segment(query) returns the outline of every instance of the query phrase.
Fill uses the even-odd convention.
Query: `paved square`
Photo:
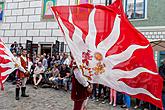
[[[5,83],[5,90],[4,92],[0,91],[0,110],[72,110],[73,101],[70,98],[70,93],[62,90],[57,90],[50,88],[38,88],[37,90],[32,87],[32,85],[28,85],[27,88],[27,93],[31,96],[27,98],[22,98],[21,96],[19,101],[16,101],[15,98],[15,85],[13,85],[10,83]],[[119,108],[121,107],[116,107],[114,108],[107,103],[108,104],[102,104],[98,102],[90,101],[89,100],[88,109],[89,110],[123,110]]]

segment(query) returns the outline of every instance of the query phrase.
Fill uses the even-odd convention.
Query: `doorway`
[[[52,55],[52,44],[41,44],[41,55],[43,55],[43,53],[44,53]]]

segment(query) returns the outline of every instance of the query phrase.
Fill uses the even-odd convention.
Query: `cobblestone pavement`
[[[73,101],[70,99],[70,93],[62,90],[55,90],[51,88],[38,88],[37,90],[35,89],[30,85],[27,86],[27,91],[30,96],[31,97],[26,98],[22,98],[22,96],[19,101],[16,101],[15,98],[15,86],[9,83],[6,83],[5,86],[5,90],[4,92],[0,91],[0,110],[72,110]],[[114,108],[107,104],[102,104],[98,102],[90,101],[89,100],[88,109],[89,110],[123,110],[118,107],[116,107]]]

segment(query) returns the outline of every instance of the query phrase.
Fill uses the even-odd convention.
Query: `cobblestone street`
[[[71,99],[70,98],[70,93],[62,90],[55,90],[51,88],[38,88],[37,90],[35,89],[30,85],[27,86],[27,91],[30,96],[29,98],[23,98],[21,97],[19,101],[16,101],[15,98],[15,86],[9,83],[5,83],[5,90],[4,92],[0,91],[0,110],[72,110],[72,105],[73,103]],[[90,101],[89,100],[88,109],[89,110],[122,110],[118,107],[114,108],[107,104],[102,104],[98,102]]]
[[[87,104],[87,110],[165,110],[165,0],[0,0],[0,110],[72,110],[77,107],[81,107],[81,103],[74,107],[74,103],[72,99],[85,99],[88,95],[87,90],[91,95]],[[3,87],[3,82],[5,91],[1,91]],[[71,90],[74,90],[71,98]],[[22,86],[22,88],[15,88]]]

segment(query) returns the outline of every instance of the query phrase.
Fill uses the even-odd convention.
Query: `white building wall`
[[[64,41],[62,35],[63,37],[63,35],[57,23],[58,22],[48,21],[44,21],[41,16],[42,10],[42,0],[5,0],[5,6],[3,22],[1,23],[1,27],[0,34],[5,43],[9,45],[15,41],[24,45],[25,45],[27,39],[28,40],[33,40],[34,43],[45,42],[51,42],[55,43],[55,40],[59,40],[58,39],[59,36],[61,40]]]
[[[41,16],[42,14],[42,4],[43,0],[5,0],[5,5],[3,21],[1,24],[0,35],[6,44],[9,46],[15,41],[17,41],[17,43],[22,43],[24,47],[26,43],[26,40],[32,40],[34,44],[35,43],[39,43],[43,42],[44,43],[49,42],[55,43],[56,39],[57,40],[61,42],[65,42],[64,39],[63,34],[59,28],[58,23],[53,20],[43,20]],[[105,0],[93,0],[93,3],[96,4],[105,4]],[[57,1],[57,5],[67,5],[66,0]],[[70,3],[71,4],[73,5],[75,2],[75,0],[71,0]],[[66,50],[69,51],[68,47],[66,47]]]

